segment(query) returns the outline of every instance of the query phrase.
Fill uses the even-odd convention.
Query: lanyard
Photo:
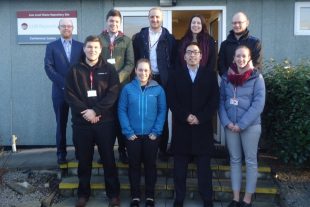
[[[92,91],[93,85],[93,71],[91,69],[90,75],[91,89]]]
[[[232,98],[236,99],[236,91],[237,87],[234,86],[234,90],[233,93],[234,97]]]
[[[109,46],[110,56],[112,59],[112,56],[114,49],[115,44],[114,43],[110,43]],[[115,41],[114,40],[114,42],[115,42]]]
[[[151,41],[150,34],[148,39],[149,41],[149,49],[151,50],[158,42],[160,37],[159,36],[156,42],[155,40],[155,42],[152,46]]]

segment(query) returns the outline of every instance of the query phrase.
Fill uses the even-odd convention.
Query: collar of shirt
[[[65,39],[61,37],[61,40],[62,44],[65,44],[65,42],[69,42],[70,45],[72,45],[72,39]]]
[[[110,41],[112,44],[118,35],[118,32],[114,34],[109,33]]]
[[[189,74],[191,78],[192,82],[194,82],[196,76],[198,71],[199,65],[195,68],[191,67],[188,65],[187,66],[189,73]]]

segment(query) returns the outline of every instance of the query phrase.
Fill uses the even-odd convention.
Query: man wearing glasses
[[[183,203],[185,198],[186,188],[186,180],[188,165],[193,158],[197,166],[197,172],[199,192],[203,201],[203,207],[212,207],[212,172],[210,166],[210,161],[212,153],[214,149],[213,138],[212,119],[218,107],[219,91],[216,73],[214,70],[207,70],[203,67],[198,66],[202,57],[201,50],[197,42],[192,42],[186,48],[184,58],[186,62],[187,66],[177,70],[169,77],[168,86],[168,93],[167,97],[169,106],[172,112],[174,123],[172,135],[171,151],[174,157],[174,180],[175,196],[174,207],[183,207]]]
[[[239,45],[246,45],[251,51],[251,55],[254,67],[262,70],[262,56],[261,43],[259,39],[250,35],[248,29],[247,29],[249,25],[249,21],[246,15],[242,12],[238,12],[233,16],[232,21],[232,29],[227,37],[227,39],[221,43],[218,60],[218,70],[220,75],[224,74],[228,69],[232,63],[235,50]]]
[[[73,24],[71,19],[60,19],[58,28],[60,32],[61,36],[58,40],[52,42],[47,45],[46,50],[44,62],[45,66],[45,70],[47,75],[52,82],[52,96],[53,106],[56,118],[56,125],[57,123],[56,134],[57,158],[58,164],[62,164],[67,162],[66,157],[67,153],[66,148],[66,131],[68,116],[69,107],[64,98],[64,86],[65,78],[71,66],[78,63],[83,53],[83,44],[79,42],[72,39]]]

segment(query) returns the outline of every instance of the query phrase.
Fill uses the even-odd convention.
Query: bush
[[[263,118],[263,139],[268,145],[268,149],[286,163],[293,163],[297,165],[301,165],[310,160],[310,64],[303,64],[292,67],[288,61],[284,61],[284,63],[278,64],[273,62],[268,66],[264,75],[266,86],[266,103],[262,118]]]

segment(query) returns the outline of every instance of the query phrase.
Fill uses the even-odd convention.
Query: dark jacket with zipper
[[[114,107],[115,109],[115,104],[118,97],[120,85],[118,74],[115,69],[114,66],[106,62],[100,58],[97,64],[92,67],[87,64],[83,61],[73,66],[69,72],[66,78],[65,91],[65,99],[71,108],[72,118],[72,123],[75,125],[91,125],[91,123],[87,121],[82,117],[81,112],[87,109],[92,109],[96,112],[96,116],[101,115],[100,121],[95,124],[99,124],[103,122],[114,121],[116,117]],[[91,80],[90,82],[91,70],[93,73],[93,85],[92,90],[96,90],[98,96],[94,97],[87,97],[87,91],[91,90]]]
[[[221,43],[221,45],[218,57],[218,70],[220,75],[222,76],[228,69],[232,63],[234,58],[235,50],[239,45],[244,45],[248,47],[251,51],[251,58],[253,62],[254,67],[259,70],[263,69],[262,68],[262,52],[261,43],[259,39],[250,35],[248,30],[246,30],[242,36],[237,40],[234,34],[233,30],[231,30],[226,40]]]

